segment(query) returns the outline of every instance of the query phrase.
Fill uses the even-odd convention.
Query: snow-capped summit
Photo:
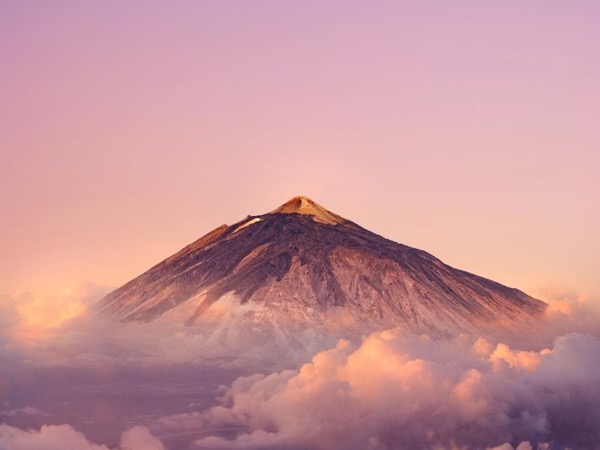
[[[221,226],[108,295],[97,304],[100,314],[122,321],[176,320],[190,324],[203,322],[206,317],[212,317],[226,328],[235,321],[235,329],[263,334],[266,340],[277,330],[324,330],[342,336],[359,335],[383,328],[395,327],[436,336],[484,332],[522,334],[536,332],[546,304],[518,290],[451,267],[426,252],[393,242],[331,212],[309,198],[300,196],[292,199],[270,213],[247,218],[231,226]]]
[[[315,221],[332,225],[344,222],[345,219],[331,212],[309,198],[305,196],[296,196],[273,211],[272,214],[282,213],[287,214],[299,214],[311,216]]]

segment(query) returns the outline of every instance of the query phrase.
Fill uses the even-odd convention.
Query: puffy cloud
[[[531,446],[530,442],[526,441],[519,444],[516,448],[516,450],[532,450],[533,447]]]
[[[515,450],[513,446],[509,443],[505,443],[498,446],[492,448],[488,448],[488,450]]]
[[[548,353],[550,350],[545,349],[540,352],[530,351],[514,351],[507,344],[499,343],[491,355],[491,359],[498,364],[506,363],[513,368],[518,368],[532,372],[536,370],[541,363],[541,359],[543,355]]]
[[[0,295],[0,335],[6,340],[10,340],[25,345],[50,338],[65,325],[68,321],[85,315],[88,305],[101,296],[106,290],[89,283],[66,289],[59,293],[47,295],[36,295],[30,292],[16,295]]]
[[[70,289],[56,295],[37,296],[30,293],[0,296],[0,356],[12,356],[19,360],[27,360],[29,365],[45,365],[88,368],[99,366],[163,367],[172,365],[205,364],[229,368],[269,367],[276,369],[295,367],[311,358],[315,353],[334,344],[337,338],[307,329],[289,336],[279,333],[266,340],[253,340],[246,334],[238,333],[240,328],[223,326],[240,319],[245,312],[244,308],[229,307],[215,315],[208,315],[198,320],[194,326],[187,326],[178,316],[147,323],[130,322],[122,323],[98,317],[90,306],[106,291],[89,284],[75,289]]]
[[[514,447],[509,443],[505,443],[496,447],[488,449],[489,450],[533,450],[533,448],[530,442],[526,441],[522,442],[515,447]],[[537,447],[539,449],[537,450],[542,450],[542,449],[544,445],[543,443],[542,445]]]
[[[106,445],[99,445],[89,441],[83,434],[75,430],[69,425],[43,425],[39,431],[31,429],[25,430],[0,423],[0,450],[110,450]],[[152,435],[146,427],[136,426],[123,433],[119,450],[165,450],[161,441]]]
[[[99,318],[89,309],[90,305],[105,293],[106,289],[87,284],[54,295],[38,296],[30,294],[0,296],[0,356],[27,359],[30,364],[89,367],[110,365],[144,367],[168,366],[172,364],[207,364],[246,369],[253,367],[278,369],[297,367],[311,358],[318,352],[335,345],[336,337],[306,329],[289,336],[275,334],[259,342],[253,341],[245,334],[236,335],[235,331],[244,328],[236,324],[246,316],[247,311],[226,302],[211,315],[202,318],[193,326],[185,326],[182,319],[175,316],[150,323],[117,323]],[[555,294],[546,313],[546,322],[550,325],[549,338],[522,340],[519,345],[524,349],[539,349],[540,343],[549,345],[557,335],[575,331],[583,332],[600,337],[600,303],[584,296],[562,295]],[[496,348],[495,360],[499,364],[505,363],[531,371],[540,360],[537,352],[509,354],[506,347]],[[495,347],[496,342],[482,339],[478,342],[479,351],[489,352],[488,347]],[[237,325],[228,329],[227,324],[233,322]]]
[[[83,434],[78,432],[68,425],[43,425],[39,431],[35,430],[23,430],[0,423],[0,450],[110,450],[104,445],[97,445],[87,440]]]
[[[545,314],[545,321],[560,333],[571,332],[580,332],[595,335],[593,336],[600,337],[600,299],[590,297],[584,293],[576,294],[564,291],[546,291],[541,293],[541,298],[544,298],[549,304]]]
[[[166,450],[160,440],[153,436],[148,428],[140,426],[136,426],[123,433],[120,446],[121,450]]]
[[[280,448],[351,449],[456,448],[471,449],[490,448],[523,450],[542,447],[548,442],[580,448],[598,448],[600,444],[600,340],[588,335],[572,334],[557,338],[552,349],[535,352],[516,351],[502,344],[494,346],[462,337],[446,341],[434,341],[424,337],[409,336],[395,331],[374,333],[358,346],[342,340],[335,348],[320,353],[298,370],[240,378],[234,382],[217,406],[200,413],[174,416],[158,421],[156,428],[194,428],[212,434],[196,442],[198,446],[210,448]],[[236,430],[233,438],[209,430],[219,429]]]
[[[261,367],[262,373],[240,378],[225,390],[219,406],[202,411],[165,417],[150,425],[152,430],[194,436],[204,436],[197,444],[209,448],[314,448],[318,449],[471,448],[527,449],[558,448],[558,442],[578,448],[600,448],[600,386],[595,374],[600,373],[597,303],[583,297],[560,298],[549,306],[545,319],[558,331],[578,330],[591,335],[567,334],[548,342],[549,349],[540,348],[527,341],[511,346],[484,338],[459,336],[451,340],[433,340],[392,330],[378,332],[360,342],[341,341],[331,349],[330,338],[306,330],[292,346],[286,341],[274,339],[242,349],[220,328],[228,317],[211,318],[188,328],[180,322],[160,320],[149,324],[119,323],[98,319],[86,309],[92,298],[99,297],[91,287],[41,299],[30,295],[0,297],[0,400],[11,393],[27,391],[25,371],[48,366],[61,369],[97,367],[104,374],[112,373],[105,368],[122,367],[146,373],[174,365],[243,368],[247,374],[252,367]],[[69,435],[84,448],[101,448],[67,425],[42,427],[38,432],[4,426],[0,439],[0,448],[34,448],[39,436]],[[163,449],[163,444],[144,427],[135,427],[122,435],[120,450]],[[294,368],[269,374],[273,363],[279,368]],[[112,439],[117,441],[122,429],[117,429]],[[42,307],[50,297],[52,306]]]

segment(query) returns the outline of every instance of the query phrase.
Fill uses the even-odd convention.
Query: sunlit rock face
[[[215,328],[225,337],[231,330],[267,341],[277,334],[312,330],[334,333],[339,336],[358,336],[380,329],[394,327],[441,337],[464,333],[511,334],[515,336],[538,332],[546,304],[518,290],[448,266],[430,254],[386,239],[326,209],[306,197],[296,197],[269,213],[247,218],[231,226],[222,225],[103,298],[97,305],[100,314],[121,321],[177,320],[191,325],[201,323],[208,317],[217,318]]]

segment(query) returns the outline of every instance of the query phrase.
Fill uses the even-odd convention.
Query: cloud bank
[[[519,348],[473,336],[460,336],[450,340],[434,340],[393,330],[379,331],[359,342],[340,341],[333,348],[323,337],[308,333],[300,339],[310,345],[304,352],[272,342],[240,352],[228,347],[200,326],[187,328],[180,323],[161,321],[145,324],[112,322],[98,319],[88,309],[91,299],[99,297],[91,287],[47,299],[29,295],[0,297],[0,401],[11,388],[26,389],[29,372],[37,367],[53,367],[57,369],[127,367],[146,372],[181,365],[239,368],[263,367],[261,373],[236,379],[213,407],[195,412],[166,416],[133,428],[115,436],[121,450],[171,450],[155,436],[192,435],[185,448],[384,449],[422,448],[427,449],[600,449],[600,317],[598,303],[581,296],[559,297],[550,304],[544,320],[555,333],[547,348],[536,347],[525,339]],[[0,449],[107,449],[106,445],[96,444],[69,424],[44,426],[33,429],[0,424]],[[9,405],[4,408],[5,419],[26,415],[37,406],[18,409]],[[265,361],[274,361],[291,370],[273,371]]]
[[[111,365],[142,367],[169,366],[173,364],[210,364],[228,367],[248,368],[254,365],[261,367],[270,366],[277,369],[298,367],[320,351],[335,345],[337,338],[317,333],[308,329],[294,336],[294,341],[272,339],[250,342],[247,335],[239,336],[237,341],[229,336],[224,340],[225,331],[221,325],[232,318],[222,311],[198,321],[195,326],[185,326],[182,320],[159,320],[149,323],[120,323],[98,318],[90,307],[107,290],[88,284],[51,296],[38,296],[30,294],[12,295],[0,295],[0,356],[27,359],[30,364],[89,367]],[[544,317],[548,331],[542,336],[532,336],[519,342],[520,348],[539,349],[543,345],[550,345],[556,336],[572,332],[585,333],[600,337],[600,302],[589,299],[584,295],[554,295]]]
[[[133,322],[121,323],[98,317],[90,306],[100,297],[101,290],[89,285],[54,296],[37,296],[30,294],[0,296],[0,355],[28,361],[30,365],[49,365],[59,367],[90,367],[122,366],[155,368],[176,365],[201,365],[208,364],[225,368],[245,369],[268,366],[273,368],[296,367],[308,360],[316,353],[335,344],[336,338],[307,329],[293,337],[293,341],[287,340],[285,335],[275,339],[250,341],[246,335],[235,336],[235,330],[224,329],[222,324],[232,317],[223,317],[223,311],[219,311],[215,317],[209,316],[197,321],[194,326],[187,326],[180,318],[143,323]]]
[[[106,445],[98,445],[89,441],[82,433],[76,431],[69,425],[43,425],[40,430],[24,430],[0,423],[0,450],[110,450]],[[165,450],[163,444],[144,427],[136,426],[123,433],[118,450]]]
[[[408,336],[397,331],[389,330],[370,335],[359,347],[342,340],[334,349],[318,353],[311,362],[296,370],[238,378],[221,400],[221,405],[196,414],[180,415],[162,419],[156,428],[238,429],[234,438],[214,434],[195,442],[201,448],[234,448],[395,449],[418,448],[438,449],[531,448],[600,448],[600,340],[589,335],[571,334],[557,338],[552,348],[539,351],[518,351],[503,344],[493,345],[482,339],[473,341],[464,337],[446,341],[433,341],[425,337]]]
[[[93,444],[86,439],[84,435],[74,430],[71,426],[67,425],[52,426],[44,425],[39,431],[35,430],[24,430],[6,425],[0,424],[0,450],[52,450],[56,449],[65,450],[108,450],[107,446]]]

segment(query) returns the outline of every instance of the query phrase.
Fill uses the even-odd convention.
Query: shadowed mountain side
[[[436,336],[453,335],[463,332],[475,333],[484,330],[522,334],[536,331],[546,304],[520,291],[463,271],[452,268],[426,252],[390,241],[332,213],[306,197],[296,197],[271,213],[249,217],[233,226],[223,225],[108,295],[98,303],[99,313],[117,320],[153,321],[166,313],[174,316],[176,311],[185,323],[192,324],[218,304],[227,305],[228,311],[238,308],[235,328],[244,327],[245,322],[260,328],[310,328],[326,330],[340,334],[362,334],[385,327],[399,327]]]

